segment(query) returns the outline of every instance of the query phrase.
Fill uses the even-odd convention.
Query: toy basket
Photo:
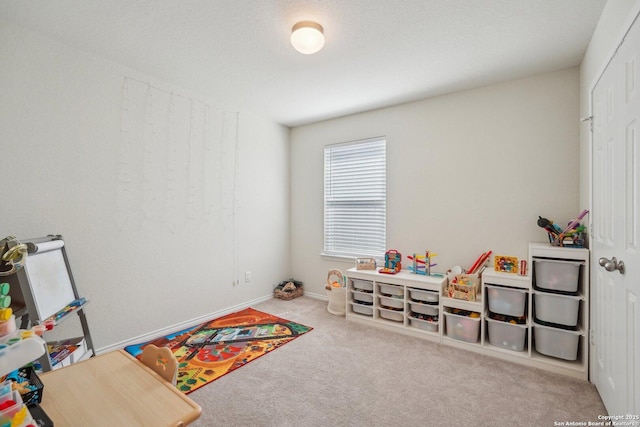
[[[299,281],[293,279],[289,279],[281,282],[274,290],[274,297],[285,300],[290,300],[299,297],[303,295],[303,283]]]
[[[473,302],[476,301],[480,280],[480,276],[477,274],[461,274],[457,275],[449,274],[448,280],[447,295],[450,298],[459,299]]]
[[[325,287],[328,296],[329,302],[327,309],[329,313],[341,316],[345,315],[346,309],[346,294],[345,279],[340,270],[334,270],[329,271],[327,278],[327,283]]]

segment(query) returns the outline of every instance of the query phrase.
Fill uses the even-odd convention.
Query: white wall
[[[305,282],[306,292],[323,294],[327,271],[331,268],[348,269],[354,264],[322,259],[323,237],[323,146],[329,144],[383,135],[387,138],[388,166],[387,246],[398,250],[404,255],[430,250],[438,253],[436,270],[444,270],[455,265],[467,267],[483,252],[490,249],[496,254],[526,257],[529,241],[545,241],[547,235],[535,224],[539,214],[564,225],[584,208],[578,204],[578,165],[579,136],[578,113],[579,79],[578,70],[574,68],[369,112],[295,128],[291,132],[291,204],[292,270],[294,277]]]
[[[235,145],[223,147],[219,164],[223,171],[213,173],[215,193],[213,214],[208,218],[188,216],[179,205],[174,205],[174,223],[165,222],[160,204],[145,217],[140,216],[141,198],[151,194],[167,200],[168,189],[157,186],[155,194],[139,187],[127,207],[122,207],[123,188],[139,170],[150,170],[160,175],[173,155],[188,150],[189,140],[177,138],[167,147],[149,147],[152,154],[140,165],[122,154],[123,83],[125,75],[215,107],[215,101],[98,58],[3,22],[0,29],[0,156],[2,162],[0,212],[0,236],[38,237],[53,233],[64,235],[79,292],[92,301],[87,310],[95,346],[99,348],[270,295],[275,284],[289,276],[289,129],[241,111],[237,120],[237,160]],[[199,180],[189,190],[201,194],[212,187],[210,181]],[[253,281],[245,285],[243,272],[251,270]],[[128,168],[130,177],[120,175]],[[184,200],[184,191],[175,194]]]
[[[580,70],[580,109],[581,117],[589,117],[591,113],[591,92],[625,33],[630,26],[633,19],[640,10],[640,0],[609,0],[606,4],[585,54]],[[589,126],[586,121],[580,128],[580,163],[581,167],[580,180],[580,199],[582,205],[589,206],[591,201],[590,188],[590,168],[591,164],[590,151],[591,144]]]

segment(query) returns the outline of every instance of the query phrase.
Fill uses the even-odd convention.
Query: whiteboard
[[[75,297],[71,281],[62,252],[63,240],[57,240],[38,244],[38,251],[28,255],[24,269],[29,282],[39,320],[44,320],[52,316],[76,299]]]

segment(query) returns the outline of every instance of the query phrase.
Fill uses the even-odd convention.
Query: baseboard
[[[306,291],[305,290],[303,295],[308,297],[325,301],[328,301],[328,296],[327,296],[323,294],[310,293]]]
[[[217,318],[249,307],[255,304],[266,301],[273,298],[272,293],[265,296],[240,304],[231,307],[194,318],[187,321],[165,327],[161,329],[128,339],[111,345],[96,349],[96,354],[100,354],[124,348],[129,345],[143,343],[168,334],[195,326],[205,322],[205,321]],[[305,293],[305,295],[315,298],[315,296]]]

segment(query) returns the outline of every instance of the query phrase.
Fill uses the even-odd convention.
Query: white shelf
[[[588,379],[589,321],[589,285],[588,281],[589,261],[589,249],[556,247],[543,243],[530,243],[529,248],[529,273],[525,276],[488,270],[483,271],[481,286],[474,302],[456,299],[445,296],[446,278],[417,275],[404,270],[394,275],[381,274],[376,271],[350,269],[347,273],[347,320],[373,325],[384,329],[438,342],[443,344],[542,369],[582,379]],[[534,294],[545,293],[543,289],[534,288],[535,275],[533,262],[534,258],[545,258],[580,261],[578,295],[580,299],[578,326],[576,331],[564,330],[579,335],[576,361],[541,354],[535,349],[534,329],[536,325],[534,317]],[[526,290],[525,323],[521,325],[525,332],[523,352],[490,344],[487,320],[489,316],[487,294],[484,288],[486,284]],[[411,299],[408,292],[412,288],[439,293],[438,304],[432,305],[438,309],[437,331],[423,330],[411,325]],[[447,336],[446,331],[445,308],[472,311],[480,314],[479,326],[480,326],[478,342],[467,342]],[[388,320],[380,317],[381,310],[390,311],[381,308],[379,299],[381,283],[403,287],[404,311],[392,311],[404,317],[402,321]],[[352,280],[360,280],[371,286],[371,297],[374,305],[368,306],[372,312],[371,316],[356,313],[352,310],[354,290]]]
[[[443,307],[448,307],[477,312],[477,313],[481,313],[483,310],[483,300],[481,295],[477,295],[477,301],[467,301],[448,297],[444,296],[441,297],[441,303]]]

